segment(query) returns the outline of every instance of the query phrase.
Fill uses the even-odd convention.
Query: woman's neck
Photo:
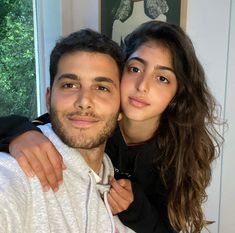
[[[147,141],[152,138],[156,131],[158,126],[158,122],[144,121],[134,121],[127,118],[123,115],[123,117],[119,124],[122,135],[126,143],[127,144],[131,145],[132,144],[141,144]]]

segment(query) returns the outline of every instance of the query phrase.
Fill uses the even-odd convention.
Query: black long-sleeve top
[[[167,193],[159,174],[153,166],[153,159],[159,152],[154,139],[140,145],[128,146],[125,142],[121,133],[118,124],[113,134],[108,140],[106,146],[106,152],[109,156],[115,168],[115,179],[126,178],[132,180],[132,188],[134,196],[134,200],[128,208],[128,209],[118,214],[123,224],[129,227],[138,233],[175,233],[170,224],[167,213]],[[45,114],[40,117],[32,124],[27,118],[18,116],[0,117],[0,150],[8,151],[9,141],[14,137],[23,133],[29,130],[34,130],[41,131],[34,125],[49,123],[50,119],[48,114]]]

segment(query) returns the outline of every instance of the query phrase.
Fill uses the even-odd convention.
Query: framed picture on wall
[[[120,44],[123,38],[128,34],[135,28],[142,23],[151,20],[158,20],[165,21],[179,25],[185,30],[186,28],[186,22],[187,0],[124,0],[101,0],[101,5],[100,20],[101,18],[100,26],[101,32],[107,35]]]

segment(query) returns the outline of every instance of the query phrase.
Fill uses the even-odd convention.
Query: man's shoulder
[[[18,167],[19,168],[19,166],[16,160],[8,153],[4,152],[0,152],[0,172],[2,172],[2,171],[7,169],[8,170],[17,171],[18,169],[15,169]]]
[[[27,179],[26,175],[24,173],[18,164],[16,160],[7,153],[1,152],[0,153],[0,182],[1,192],[6,192],[10,189],[17,189],[22,187],[23,189],[24,184]]]
[[[0,152],[0,172],[3,172],[1,171],[7,169],[14,170],[12,169],[18,166],[18,165],[17,161],[8,153],[4,152]]]
[[[24,221],[29,201],[30,200],[29,191],[30,190],[27,182],[27,178],[21,170],[16,160],[9,155],[10,154],[0,152],[0,203],[1,209],[0,213],[1,225],[0,229],[9,229],[5,226],[10,225],[13,227],[14,222],[19,228],[21,224]],[[9,230],[12,232],[14,231]]]

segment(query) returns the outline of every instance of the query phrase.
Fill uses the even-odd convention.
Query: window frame
[[[56,42],[60,37],[62,33],[62,27],[61,0],[33,0],[34,24],[34,38],[35,60],[36,79],[37,101],[37,116],[47,112],[45,100],[45,95],[47,87],[49,87],[50,83],[49,67],[50,55],[51,51],[54,46]]]

